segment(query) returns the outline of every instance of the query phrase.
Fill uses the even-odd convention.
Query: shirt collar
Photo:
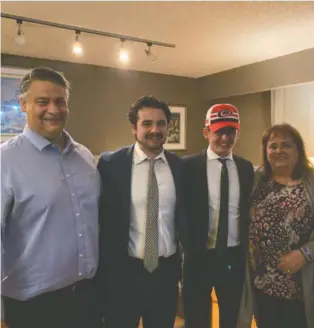
[[[150,159],[150,157],[145,154],[138,143],[139,142],[136,142],[134,148],[133,161],[135,165],[139,164],[148,159]],[[167,162],[165,155],[164,150],[163,148],[161,152],[156,158],[155,156],[155,160],[160,159],[162,159],[166,164]]]
[[[50,145],[52,145],[52,143],[43,137],[33,130],[28,127],[28,125],[27,124],[24,128],[23,133],[36,148],[40,151],[41,151],[46,147]],[[63,132],[66,138],[66,146],[63,148],[66,150],[70,149],[70,147],[78,147],[78,145],[69,134],[69,133],[64,130]]]
[[[207,159],[210,160],[214,160],[222,158],[223,157],[221,157],[211,150],[210,146],[208,146],[207,153]],[[224,157],[224,159],[228,159],[233,160],[233,158],[232,151],[228,156]]]

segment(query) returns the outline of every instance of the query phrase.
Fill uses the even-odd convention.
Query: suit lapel
[[[234,160],[237,168],[239,179],[240,191],[239,189],[240,195],[240,196],[239,206],[241,210],[242,206],[243,200],[243,195],[245,195],[245,185],[246,177],[244,169],[243,171],[243,166],[241,165],[241,161],[237,158],[239,157],[234,156]]]
[[[165,157],[166,157],[170,167],[174,180],[176,191],[176,197],[178,197],[178,191],[179,175],[180,173],[176,164],[171,155],[172,154],[165,150],[164,149]]]
[[[165,156],[167,159],[169,166],[171,170],[174,181],[176,198],[176,199],[175,220],[178,228],[178,220],[180,215],[180,206],[182,203],[181,199],[182,185],[179,184],[181,183],[180,176],[180,168],[177,166],[179,165],[175,160],[171,153],[165,150],[164,149]]]
[[[245,170],[242,164],[240,159],[235,156],[234,155],[234,160],[236,164],[239,178],[240,191],[239,210],[239,215],[240,213],[239,222],[239,233],[241,242],[246,240],[247,228],[247,223],[246,212],[245,214],[246,207],[245,202],[248,195],[245,189],[246,187],[246,181],[247,179]]]
[[[130,217],[131,197],[131,187],[132,167],[133,157],[134,145],[127,148],[127,149],[123,156],[126,157],[121,161],[120,162],[120,167],[118,170],[120,185],[120,189],[122,194],[119,196],[121,200],[124,200],[123,205],[127,215],[128,222],[130,221]]]
[[[183,190],[183,162],[181,167],[181,161],[176,156],[165,150],[165,156],[168,162],[173,177],[175,188],[176,199],[175,214],[175,221],[176,235],[177,243],[180,241],[185,248],[186,244],[186,224],[184,207]]]
[[[207,238],[208,234],[207,234],[209,227],[209,212],[208,201],[209,197],[207,173],[207,150],[205,150],[200,153],[197,161],[196,170],[194,173],[195,175],[195,183],[196,189],[199,193],[194,197],[200,197],[200,206],[202,207],[200,213],[202,212],[201,223],[204,228],[202,230],[207,233],[205,239],[207,244]],[[193,179],[194,177],[190,177]]]
[[[201,153],[200,154],[197,167],[198,167],[197,172],[196,171],[198,180],[199,179],[200,191],[200,195],[203,199],[203,203],[206,204],[206,208],[207,222],[208,220],[208,214],[209,216],[208,207],[208,189],[207,170],[207,154],[206,150]]]

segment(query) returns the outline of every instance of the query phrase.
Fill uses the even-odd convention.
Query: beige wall
[[[198,91],[199,99],[208,100],[236,95],[241,95],[269,90],[273,88],[295,84],[306,82],[314,81],[314,48],[265,61],[237,68],[208,76],[198,79]]]
[[[252,161],[254,165],[260,165],[262,157],[261,154],[261,140],[263,132],[271,125],[270,104],[270,92],[266,91],[247,95],[234,96],[226,98],[215,99],[212,103],[230,103],[234,105],[239,109],[241,128],[241,130],[239,138],[234,149],[235,153]]]
[[[180,155],[198,152],[207,145],[202,133],[206,111],[212,103],[227,101],[237,106],[240,111],[242,128],[241,135],[234,152],[251,160],[257,165],[260,161],[260,140],[262,133],[270,124],[270,92],[263,92],[275,87],[310,81],[314,81],[314,48],[304,51],[278,58],[242,67],[197,79],[178,77],[166,75],[123,70],[97,66],[39,59],[2,54],[2,66],[8,66],[24,68],[30,68],[40,65],[50,66],[63,72],[72,84],[70,103],[71,114],[67,128],[74,138],[88,147],[96,154],[103,151],[115,149],[133,142],[130,127],[127,118],[127,112],[131,103],[141,96],[151,94],[156,96],[170,104],[187,105],[187,150],[176,152]]]
[[[243,156],[250,160],[257,165],[261,163],[261,138],[262,134],[271,124],[271,107],[270,90],[273,88],[307,82],[314,81],[314,48],[281,57],[245,66],[197,79],[197,85],[198,99],[201,99],[199,108],[205,113],[204,106],[207,110],[213,103],[226,102],[234,104],[239,108],[241,119],[241,134],[235,148],[235,153]]]
[[[202,146],[202,139],[193,137],[199,133],[195,130],[199,120],[198,115],[199,111],[196,93],[196,83],[195,79],[148,73],[115,69],[111,68],[65,62],[24,57],[2,54],[2,66],[26,68],[31,68],[37,66],[49,66],[64,73],[71,83],[72,87],[69,105],[70,109],[70,115],[67,128],[76,140],[84,144],[96,154],[106,150],[112,150],[133,143],[130,126],[127,117],[127,113],[131,104],[139,97],[145,95],[154,95],[170,104],[187,106],[187,151],[177,151],[180,155],[199,151]]]

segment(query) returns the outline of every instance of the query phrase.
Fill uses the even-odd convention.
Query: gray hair
[[[58,85],[64,87],[67,95],[67,99],[69,97],[70,83],[64,76],[63,74],[56,71],[50,68],[46,67],[36,67],[24,76],[20,84],[20,98],[23,98],[22,99],[26,97],[32,82],[37,80],[42,81],[48,81]]]

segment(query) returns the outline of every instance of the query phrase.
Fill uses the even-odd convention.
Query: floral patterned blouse
[[[251,218],[249,230],[250,248],[250,263],[254,285],[264,293],[275,297],[287,299],[302,299],[302,293],[300,272],[293,274],[284,273],[278,270],[277,267],[280,257],[293,250],[297,249],[308,241],[313,226],[311,209],[307,201],[306,191],[302,183],[296,185],[290,186],[283,185],[272,180],[264,181],[261,180],[253,196],[252,206],[250,212]]]

